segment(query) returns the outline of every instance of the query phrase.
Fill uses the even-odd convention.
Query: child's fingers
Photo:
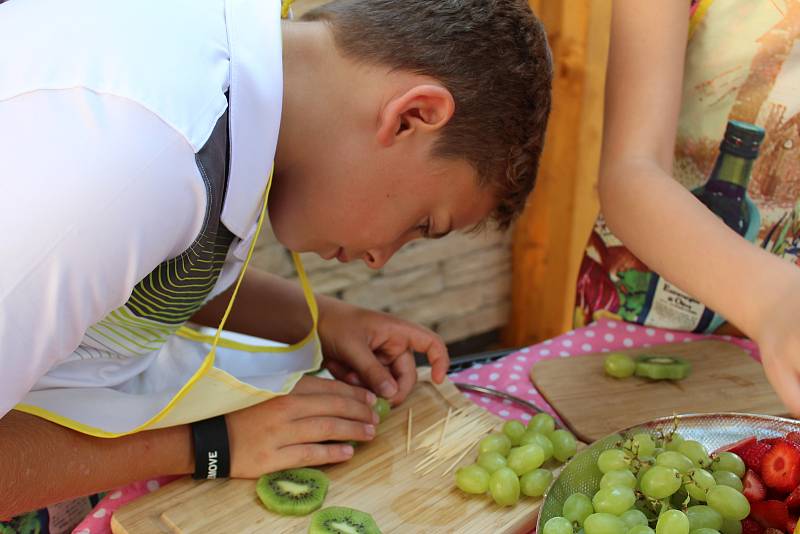
[[[298,443],[314,443],[328,441],[371,441],[375,435],[375,424],[366,424],[336,417],[311,417],[294,422],[291,431],[292,440]]]
[[[800,380],[796,371],[789,365],[785,362],[775,357],[764,357],[763,361],[765,372],[770,381],[781,399],[787,407],[792,415],[796,416],[800,416]]]
[[[344,350],[349,350],[348,362],[359,376],[360,380],[379,396],[386,398],[392,398],[397,394],[398,388],[396,382],[387,368],[379,362],[374,353],[368,347],[357,344],[355,344]]]
[[[342,462],[350,459],[353,455],[354,451],[352,445],[342,444],[321,444],[316,443],[312,444],[291,445],[280,449],[279,454],[281,457],[280,466],[277,470],[284,469],[329,464]]]
[[[338,380],[333,380],[311,376],[307,376],[300,380],[292,391],[293,394],[307,395],[310,394],[326,394],[339,395],[357,400],[370,406],[374,405],[376,398],[374,394],[365,388],[353,386]]]
[[[370,424],[375,424],[379,420],[375,412],[370,405],[358,400],[340,395],[322,394],[296,396],[292,405],[291,418],[295,420],[324,416],[337,417]]]
[[[398,384],[398,393],[391,400],[395,405],[403,401],[411,391],[417,379],[417,374],[415,361],[412,353],[407,351],[395,359],[392,363],[392,370]]]
[[[432,378],[435,383],[441,383],[444,379],[450,364],[449,355],[446,346],[440,337],[426,330],[416,330],[410,334],[411,347],[414,351],[426,354],[432,368]]]
[[[336,379],[344,382],[351,383],[348,379],[348,374],[352,374],[352,370],[350,368],[335,360],[328,360],[325,362],[325,366]]]

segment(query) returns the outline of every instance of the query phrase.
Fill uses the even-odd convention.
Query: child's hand
[[[800,416],[800,284],[796,284],[794,290],[785,293],[780,305],[769,316],[764,319],[760,334],[756,340],[760,350],[765,373],[783,402],[794,416]]]
[[[352,457],[353,447],[344,443],[327,444],[326,441],[370,441],[374,436],[378,418],[372,407],[376,399],[372,392],[337,381],[307,376],[300,380],[291,393],[227,415],[227,421],[231,454],[231,476],[238,478],[256,478],[265,473],[291,468],[342,462]]]
[[[426,328],[394,317],[390,315],[361,308],[331,298],[320,298],[319,332],[322,343],[326,366],[334,376],[351,384],[364,385],[382,397],[389,399],[393,405],[403,402],[415,383],[417,376],[413,352],[425,353],[432,367],[432,379],[441,384],[449,367],[449,358],[446,347],[440,337]]]

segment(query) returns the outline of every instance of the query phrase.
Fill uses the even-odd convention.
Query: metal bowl
[[[581,492],[590,496],[598,490],[602,474],[596,464],[598,456],[605,450],[612,448],[621,440],[623,435],[639,429],[651,430],[671,428],[677,417],[678,432],[685,438],[699,441],[712,451],[754,435],[759,439],[782,436],[791,431],[800,431],[800,421],[791,419],[764,415],[729,413],[718,413],[714,414],[689,414],[660,418],[630,427],[600,439],[578,453],[567,463],[548,489],[540,510],[537,525],[537,532],[541,532],[546,521],[553,517],[560,516],[563,503],[572,493]]]

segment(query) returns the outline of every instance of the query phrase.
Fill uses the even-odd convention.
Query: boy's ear
[[[388,101],[381,111],[379,118],[377,137],[380,144],[384,146],[390,146],[402,138],[421,132],[432,132],[437,131],[447,124],[451,118],[455,109],[455,103],[452,95],[449,90],[441,86],[432,84],[425,84],[416,86]]]

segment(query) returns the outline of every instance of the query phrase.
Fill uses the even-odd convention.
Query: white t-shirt
[[[197,237],[206,213],[206,189],[194,158],[227,108],[231,143],[229,179],[221,219],[235,237],[228,260],[214,291],[219,292],[234,280],[253,236],[277,141],[283,99],[279,0],[11,0],[0,4],[0,248],[0,417],[39,384],[56,383],[58,365],[80,357],[76,354],[87,329],[127,302],[133,287],[161,263],[182,253]],[[128,379],[141,371],[133,361],[128,367],[100,362],[81,368],[85,376],[68,377],[79,385],[111,385]]]

